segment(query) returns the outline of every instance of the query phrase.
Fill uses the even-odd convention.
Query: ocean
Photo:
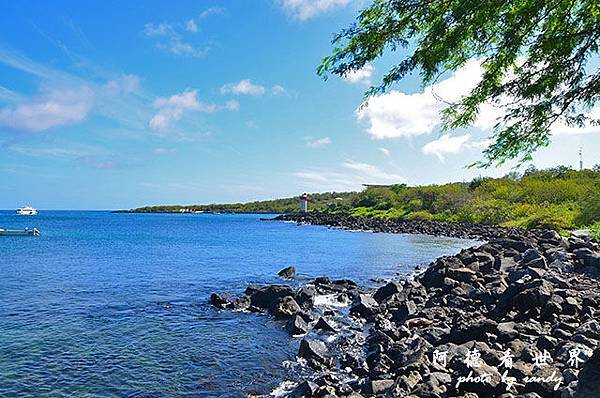
[[[0,228],[13,229],[38,227],[43,234],[39,237],[0,237],[0,396],[108,397],[245,397],[249,393],[268,394],[290,375],[283,361],[293,361],[300,341],[288,336],[281,323],[264,315],[216,310],[207,303],[211,292],[242,292],[249,284],[282,283],[276,276],[278,270],[290,265],[297,266],[299,284],[324,274],[333,278],[349,278],[364,286],[375,286],[374,279],[395,277],[412,273],[416,265],[425,265],[440,255],[451,255],[475,241],[420,235],[401,235],[342,231],[316,226],[300,226],[291,223],[260,221],[265,215],[151,214],[115,214],[104,211],[43,211],[37,216],[16,216],[13,211],[0,211]]]

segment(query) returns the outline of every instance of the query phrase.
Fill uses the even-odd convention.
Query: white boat
[[[38,213],[38,211],[34,208],[30,206],[27,206],[19,208],[16,211],[17,214],[22,215],[37,215]]]
[[[29,229],[28,228],[24,230],[12,230],[0,229],[0,236],[40,236],[40,232],[37,228]]]

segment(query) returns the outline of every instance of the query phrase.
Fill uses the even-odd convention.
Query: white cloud
[[[149,98],[140,90],[141,80],[138,76],[130,74],[117,74],[83,60],[79,70],[81,74],[91,75],[95,78],[86,78],[42,65],[16,53],[0,49],[0,63],[29,75],[40,83],[40,93],[34,96],[17,93],[3,98],[7,105],[2,110],[2,124],[26,131],[42,131],[56,127],[83,122],[91,114],[99,114],[120,124],[120,129],[144,129],[150,116],[151,110],[148,106]],[[24,114],[32,115],[23,121]]]
[[[358,70],[349,72],[344,75],[344,79],[350,83],[355,84],[359,84],[367,86],[371,85],[371,79],[373,71],[372,65],[368,64],[362,68]]]
[[[224,13],[225,9],[220,7],[211,7],[207,9],[200,13],[199,18],[200,20],[205,18],[211,15],[216,14],[220,14]]]
[[[262,85],[253,83],[250,79],[243,79],[238,82],[225,84],[220,89],[221,94],[246,95],[257,96],[261,96],[269,92],[271,95],[288,94],[286,90],[283,86],[279,85],[274,85],[269,89]]]
[[[552,133],[556,135],[564,135],[587,134],[593,134],[600,133],[600,125],[593,125],[588,123],[585,127],[575,127],[569,126],[564,123],[556,123],[551,129]],[[594,108],[585,115],[594,120],[600,121],[600,106]]]
[[[271,88],[271,92],[273,95],[286,94],[287,94],[287,92],[285,88],[283,86],[279,85],[275,85]]]
[[[199,29],[198,24],[204,19],[214,14],[222,14],[224,11],[224,9],[219,7],[210,7],[199,14],[198,18],[196,20],[192,18],[188,20],[185,24],[185,29],[187,32],[196,33]]]
[[[385,171],[374,165],[350,160],[343,163],[336,170],[317,168],[308,169],[292,173],[292,176],[300,180],[300,185],[307,190],[311,191],[324,190],[333,190],[337,191],[350,190],[360,190],[363,183],[378,184],[388,184],[401,183],[406,181],[403,177],[397,174]]]
[[[328,145],[332,142],[330,138],[328,137],[324,137],[322,138],[307,140],[306,145],[308,147],[313,148],[317,148],[322,147]]]
[[[119,77],[115,79],[108,81],[104,86],[109,93],[114,95],[123,94],[128,94],[137,91],[140,85],[140,80],[141,80],[138,76],[131,74],[127,74]]]
[[[384,155],[389,157],[391,154],[391,153],[388,148],[380,147],[382,148],[378,148],[380,152],[382,152]]]
[[[240,105],[238,101],[234,100],[231,100],[226,102],[224,107],[226,110],[233,111],[237,111],[240,109]]]
[[[198,31],[198,27],[196,23],[193,19],[191,19],[187,21],[186,25],[186,29],[188,32],[192,32],[194,33]]]
[[[249,79],[244,79],[236,83],[231,83],[223,85],[220,90],[222,94],[247,95],[258,96],[262,95],[266,92],[266,88],[264,86],[252,83]]]
[[[300,21],[305,21],[323,13],[330,11],[337,8],[342,8],[350,4],[352,0],[277,0],[286,13],[293,18]]]
[[[41,132],[56,127],[72,124],[83,121],[88,115],[92,107],[94,96],[94,92],[88,86],[83,86],[78,88],[64,89],[53,89],[38,97],[14,106],[10,106],[0,109],[0,124],[14,129],[25,130],[33,132]]]
[[[459,136],[450,136],[449,134],[445,134],[438,139],[430,142],[422,147],[422,152],[427,155],[436,155],[440,161],[444,161],[444,156],[448,154],[454,154],[460,152],[467,144],[470,139],[471,135],[467,134]]]
[[[205,104],[198,100],[197,94],[197,90],[186,90],[184,92],[167,97],[160,97],[155,99],[153,105],[158,111],[151,119],[149,123],[150,128],[157,130],[163,130],[170,126],[176,121],[180,120],[185,111],[191,111],[211,113],[217,110],[216,104]]]
[[[196,57],[203,57],[208,52],[209,48],[199,48],[192,45],[178,38],[174,38],[176,39],[172,39],[167,43],[160,43],[156,46],[164,51],[177,55]]]
[[[156,47],[166,52],[177,55],[196,57],[202,57],[209,51],[208,47],[202,48],[197,47],[185,41],[179,33],[176,28],[169,24],[163,23],[156,25],[149,23],[144,26],[144,32],[147,37],[157,39]],[[186,31],[195,32],[193,29],[197,30],[197,26],[193,20],[189,20],[185,26]]]
[[[445,80],[425,88],[423,92],[408,94],[395,90],[388,93],[372,97],[364,107],[358,109],[356,113],[359,120],[367,122],[368,126],[367,131],[373,138],[379,139],[416,136],[430,133],[441,123],[440,112],[449,103],[458,101],[474,87],[480,79],[482,72],[480,65],[476,60],[469,60],[466,64]],[[490,108],[482,108],[480,118],[478,122],[480,127],[487,126],[494,121],[495,116],[490,115]]]
[[[480,80],[483,72],[481,65],[477,60],[471,59],[449,77],[435,84],[428,86],[421,92],[407,94],[397,90],[393,90],[388,93],[372,97],[364,107],[359,108],[356,112],[357,119],[366,123],[368,132],[374,139],[381,139],[403,137],[409,137],[432,133],[442,122],[440,112],[451,103],[456,103],[473,89]],[[489,103],[485,103],[480,106],[478,116],[472,126],[481,130],[489,130],[502,120],[504,113],[502,107]],[[554,134],[579,134],[600,133],[600,126],[588,125],[584,128],[570,127],[562,123],[556,123],[551,129]],[[596,107],[587,115],[593,119],[600,120],[600,107]],[[500,103],[508,103],[508,100],[501,100]]]
[[[144,31],[145,35],[149,37],[162,36],[172,36],[176,34],[175,30],[170,24],[162,23],[157,25],[150,23],[144,24]]]

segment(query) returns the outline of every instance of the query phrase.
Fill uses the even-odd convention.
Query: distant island
[[[345,213],[353,216],[437,220],[452,222],[464,222],[530,229],[570,230],[580,228],[600,230],[600,164],[591,169],[576,170],[563,166],[540,170],[531,167],[522,173],[513,172],[501,178],[477,178],[469,182],[460,182],[435,185],[410,187],[404,184],[384,185],[373,185],[360,192],[335,192],[309,194],[309,210],[333,213]],[[151,206],[121,211],[135,213],[239,213],[278,214],[299,212],[300,208],[300,196],[288,198],[245,203],[223,204]]]

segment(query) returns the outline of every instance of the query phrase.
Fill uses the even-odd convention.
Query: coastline
[[[297,363],[306,370],[304,379],[286,383],[285,395],[294,397],[429,396],[434,397],[469,396],[510,398],[527,394],[531,397],[562,396],[595,396],[599,387],[597,374],[600,364],[600,313],[596,309],[600,303],[600,255],[597,244],[575,237],[563,238],[553,231],[528,231],[481,225],[419,221],[369,219],[321,213],[279,215],[273,221],[288,221],[346,229],[393,233],[417,233],[487,240],[483,245],[466,249],[456,255],[438,258],[422,272],[408,279],[391,281],[375,290],[362,289],[356,282],[321,277],[296,290],[287,285],[250,286],[241,297],[212,294],[211,303],[218,308],[264,312],[286,322],[286,328],[293,337],[300,340]],[[469,366],[464,359],[477,353],[478,366]],[[550,360],[547,366],[535,366],[547,353]],[[500,360],[508,352],[511,356],[511,368]],[[444,352],[444,366],[433,358],[440,360]]]
[[[525,238],[531,236],[532,232],[517,228],[509,228],[484,224],[456,223],[434,220],[418,220],[375,218],[353,216],[342,213],[333,214],[321,212],[311,212],[307,213],[295,213],[283,214],[268,220],[295,222],[300,224],[319,225],[346,230],[356,230],[386,233],[422,234],[457,238],[486,240],[508,236]]]

